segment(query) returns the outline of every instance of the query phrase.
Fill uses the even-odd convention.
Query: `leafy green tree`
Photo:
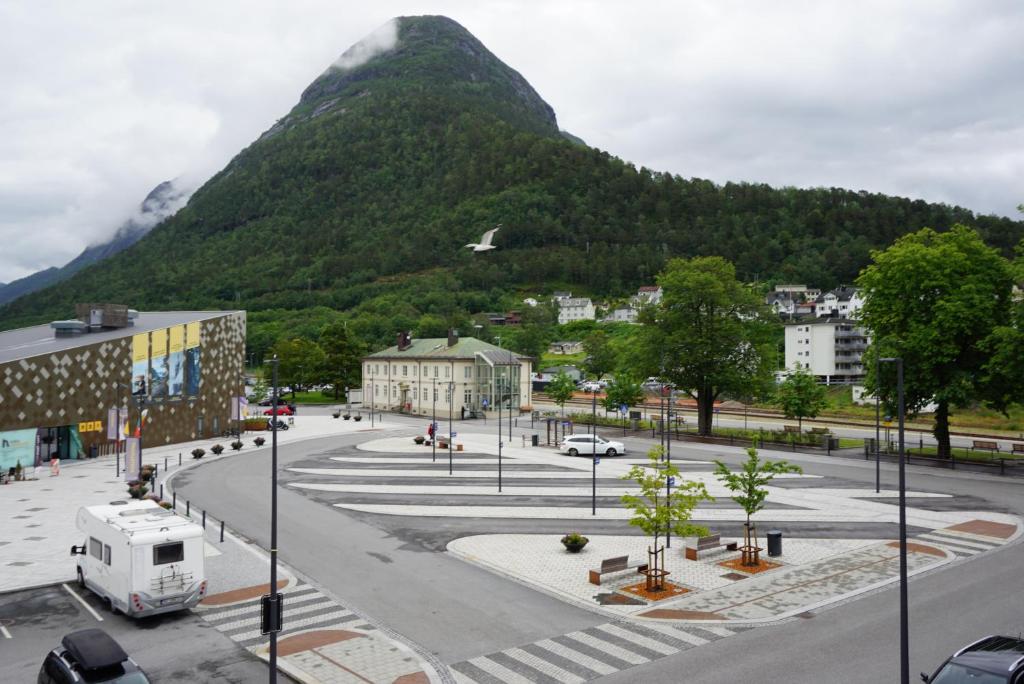
[[[266,381],[260,376],[255,382],[252,393],[248,397],[249,402],[257,402],[261,401],[268,396],[269,390]]]
[[[540,325],[536,325],[532,324],[528,325],[523,324],[520,328],[516,337],[512,342],[515,346],[515,350],[519,353],[539,360],[548,346],[549,340],[549,334],[548,329]]]
[[[557,404],[560,406],[562,414],[564,415],[564,404],[572,398],[576,390],[575,383],[569,375],[563,372],[559,372],[548,384],[546,390],[547,395]]]
[[[337,401],[344,387],[359,387],[361,383],[361,360],[365,350],[348,332],[346,324],[334,323],[324,327],[319,336],[318,343],[324,354],[322,378],[333,387],[334,397]]]
[[[723,462],[716,460],[716,476],[726,488],[735,493],[731,497],[746,513],[744,545],[749,548],[757,549],[757,539],[756,526],[752,521],[752,516],[764,507],[768,492],[764,487],[778,474],[789,473],[803,473],[799,466],[783,461],[760,461],[756,448],[752,446],[747,449],[748,459],[744,462],[741,470],[734,472]],[[753,555],[756,564],[756,551]]]
[[[678,480],[672,488],[666,486],[668,477],[678,478],[680,472],[675,465],[662,461],[663,451],[662,447],[654,447],[647,454],[649,462],[646,466],[635,465],[619,479],[633,481],[640,487],[640,494],[622,494],[621,501],[633,514],[629,521],[630,525],[640,528],[644,533],[652,537],[654,553],[650,554],[652,562],[651,569],[660,569],[657,564],[662,538],[673,532],[679,537],[690,536],[704,536],[708,534],[707,528],[689,522],[697,505],[702,501],[713,501],[702,481]]]
[[[271,354],[276,354],[279,362],[278,377],[280,384],[291,386],[293,395],[296,391],[309,384],[323,372],[325,357],[324,351],[315,342],[302,338],[293,338],[278,341],[271,350]]]
[[[584,370],[595,379],[599,379],[612,370],[616,364],[616,359],[607,333],[602,330],[594,330],[583,341],[583,346],[586,356],[582,364]]]
[[[656,375],[693,397],[697,401],[699,435],[711,435],[714,401],[723,394],[746,395],[770,380],[776,352],[772,333],[778,322],[754,293],[737,280],[734,266],[720,257],[701,257],[690,260],[673,258],[656,280],[664,292],[661,302],[641,312],[642,332],[640,353],[648,375]]]
[[[874,337],[865,364],[867,370],[866,389],[879,395],[895,413],[896,407],[896,373],[883,367],[882,378],[875,377],[875,360],[878,356],[903,358],[905,403],[908,413],[915,413],[929,403],[935,402],[934,431],[940,457],[950,457],[949,415],[952,407],[965,407],[980,400],[1004,410],[1011,395],[1005,389],[1014,382],[991,368],[992,355],[1012,350],[1014,336],[1001,334],[999,328],[1012,320],[1011,293],[1013,278],[1009,262],[994,249],[987,246],[975,230],[962,225],[942,234],[927,228],[900,238],[889,249],[873,253],[873,261],[857,280],[866,297],[860,318]]]
[[[776,399],[787,418],[796,418],[801,431],[803,417],[813,418],[818,416],[828,405],[826,388],[822,385],[818,384],[815,377],[801,368],[795,367],[778,387],[776,394]]]
[[[644,392],[640,382],[628,374],[618,374],[605,390],[606,397],[601,401],[604,408],[610,411],[617,411],[621,405],[634,406],[640,403],[644,398]]]

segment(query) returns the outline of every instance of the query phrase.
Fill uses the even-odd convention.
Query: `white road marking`
[[[2,625],[0,625],[0,634],[1,634],[7,639],[11,639],[12,637],[10,633],[6,627]]]
[[[70,594],[98,621],[102,622],[103,618],[79,595],[65,583],[62,583],[62,587]]]

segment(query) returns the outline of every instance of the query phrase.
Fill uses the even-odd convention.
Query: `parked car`
[[[277,407],[277,415],[291,416],[295,414],[295,410],[292,405],[280,403]],[[274,410],[272,406],[265,410],[263,415],[272,415]]]
[[[610,456],[626,453],[626,447],[620,442],[607,440],[599,435],[581,434],[583,435],[570,435],[561,442],[559,452],[574,456],[582,455],[587,456],[593,453]]]
[[[988,636],[961,649],[948,658],[938,670],[930,677],[925,673],[921,673],[922,681],[933,684],[1019,684],[1024,681],[1024,640],[1020,637],[996,636]]]
[[[144,672],[113,638],[101,629],[91,628],[64,635],[60,646],[54,649],[46,656],[37,677],[37,684],[76,684],[80,682],[106,682],[122,684],[148,684],[150,681]]]
[[[289,426],[283,419],[277,418],[276,423],[277,430],[288,430]],[[274,429],[274,425],[275,419],[272,418],[267,421],[266,431],[271,431]]]

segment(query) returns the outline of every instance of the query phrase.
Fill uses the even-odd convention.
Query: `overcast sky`
[[[560,126],[595,146],[638,165],[691,177],[801,186],[841,186],[962,205],[976,211],[1020,217],[1015,208],[1024,198],[1024,3],[1016,1],[755,1],[584,2],[571,0],[359,3],[324,0],[179,0],[175,2],[0,0],[0,283],[70,260],[89,244],[108,238],[157,183],[178,176],[197,186],[293,107],[304,87],[350,46],[396,15],[443,14],[461,23],[501,59],[520,72],[555,109]]]

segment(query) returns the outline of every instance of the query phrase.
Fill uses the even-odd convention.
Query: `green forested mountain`
[[[851,282],[868,260],[869,252],[925,225],[942,231],[957,222],[977,227],[988,242],[1007,252],[1024,236],[1024,223],[974,214],[964,209],[836,188],[800,189],[712,182],[641,169],[559,132],[553,111],[518,73],[506,66],[457,23],[442,17],[399,18],[397,46],[354,68],[331,67],[306,89],[297,105],[194,194],[186,207],[127,251],[85,269],[63,283],[19,299],[0,310],[0,326],[9,327],[69,316],[76,301],[118,301],[140,309],[243,307],[253,312],[251,330],[263,349],[268,338],[337,316],[349,318],[360,336],[372,344],[391,341],[395,328],[415,328],[425,317],[434,327],[465,319],[465,314],[508,306],[513,296],[565,287],[599,296],[621,295],[651,280],[669,257],[718,254],[734,262],[742,278],[798,280],[824,287]],[[493,252],[473,255],[462,246],[496,223],[503,224]]]

